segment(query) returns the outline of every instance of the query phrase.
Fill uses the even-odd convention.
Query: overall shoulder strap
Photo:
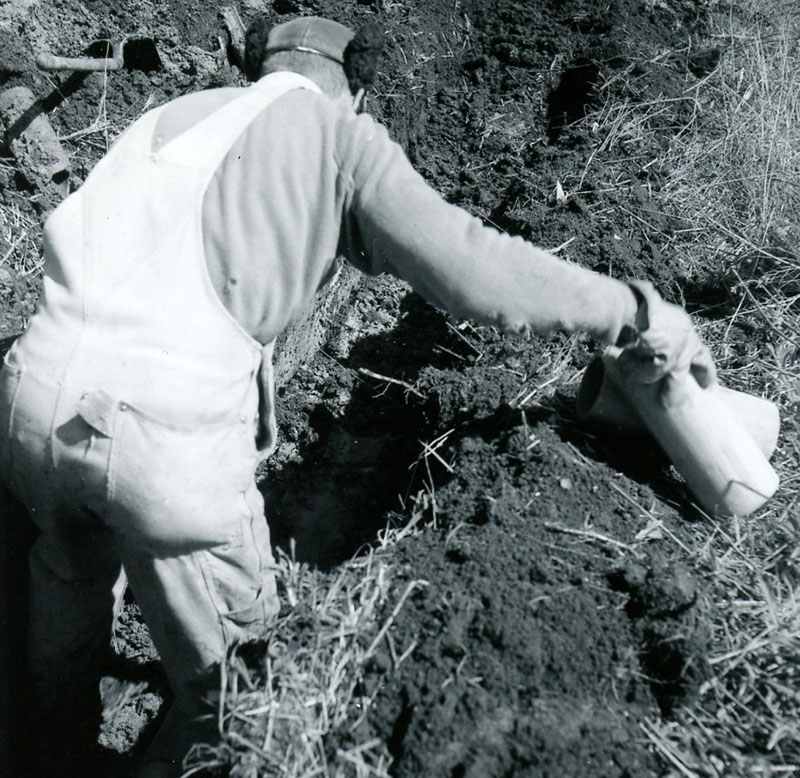
[[[159,157],[175,163],[215,171],[236,140],[256,117],[273,101],[293,89],[304,88],[319,92],[319,87],[304,76],[287,71],[272,74],[253,85],[242,90],[243,94],[218,109],[169,142],[157,153]]]

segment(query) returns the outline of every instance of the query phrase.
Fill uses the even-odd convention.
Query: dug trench
[[[385,526],[420,525],[390,551],[398,595],[412,579],[425,581],[396,617],[390,635],[399,652],[414,646],[399,667],[389,651],[374,656],[363,683],[375,701],[358,731],[329,733],[330,749],[379,737],[390,746],[395,776],[649,776],[664,768],[647,739],[643,722],[690,706],[707,670],[702,571],[689,569],[672,537],[700,518],[666,462],[647,440],[577,423],[572,407],[577,377],[597,346],[585,339],[508,334],[451,320],[395,280],[355,278],[347,272],[346,294],[326,312],[309,348],[279,392],[280,447],[260,475],[275,543],[308,563],[330,570],[371,542]],[[384,122],[423,175],[448,199],[491,224],[616,277],[649,277],[668,298],[696,306],[723,287],[713,268],[697,268],[690,278],[633,226],[604,180],[620,171],[591,156],[591,128],[579,120],[602,99],[646,100],[676,96],[699,74],[686,54],[653,59],[655,51],[702,40],[705,4],[688,0],[615,0],[600,6],[587,0],[366,2],[323,0],[244,1],[236,5],[245,21],[262,12],[277,22],[294,13],[319,13],[353,25],[376,18],[388,32],[385,63],[368,109]],[[15,3],[0,32],[4,36],[3,87],[29,86],[71,152],[70,185],[77,185],[103,150],[109,129],[121,129],[148,106],[193,89],[243,82],[230,61],[216,7],[193,0],[125,0],[70,4],[41,0]],[[126,774],[156,725],[166,688],[134,602],[128,600],[115,640],[118,660],[104,681],[106,707],[101,774]],[[61,54],[82,52],[91,41],[134,34],[159,50],[146,68],[131,62],[118,73],[47,77],[36,70],[31,52],[45,48]],[[1,270],[3,335],[17,335],[35,305],[37,272]],[[53,202],[9,165],[3,169],[2,202],[35,224],[45,216]],[[630,195],[642,201],[661,175],[632,155],[624,173],[642,185]],[[663,143],[680,124],[682,104],[676,99],[666,117]],[[556,183],[583,170],[576,193],[562,197]],[[653,209],[647,218],[666,232],[675,225]]]
[[[658,763],[646,746],[639,724],[649,716],[667,715],[691,701],[705,675],[706,641],[698,576],[654,538],[644,541],[642,513],[648,505],[668,524],[680,525],[689,511],[670,474],[668,464],[646,441],[582,429],[576,423],[569,394],[519,406],[520,396],[530,391],[525,374],[543,383],[536,352],[544,345],[538,338],[511,338],[486,330],[470,342],[458,327],[411,294],[402,296],[390,330],[358,340],[349,352],[337,354],[333,341],[285,391],[282,419],[287,441],[296,438],[285,463],[277,461],[265,480],[268,512],[281,539],[297,558],[328,566],[356,551],[386,523],[402,524],[414,510],[424,515],[425,530],[403,540],[391,552],[397,599],[411,581],[425,581],[396,617],[391,632],[394,654],[387,648],[368,665],[362,692],[375,699],[365,723],[355,732],[331,733],[332,750],[382,737],[393,757],[397,776],[658,775]],[[398,668],[396,657],[413,648]],[[314,421],[298,423],[297,413]]]

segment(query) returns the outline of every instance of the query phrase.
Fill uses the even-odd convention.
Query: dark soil
[[[502,335],[490,328],[460,327],[402,285],[386,278],[362,282],[335,324],[326,347],[281,391],[281,445],[262,476],[275,542],[294,545],[297,557],[328,568],[349,557],[388,523],[405,523],[413,510],[424,511],[426,528],[393,549],[399,595],[412,578],[427,581],[401,612],[391,632],[396,647],[417,646],[395,673],[388,656],[374,660],[365,683],[376,695],[372,715],[357,733],[334,733],[331,745],[380,736],[391,748],[397,777],[650,776],[664,771],[639,725],[646,717],[669,716],[691,701],[706,673],[701,570],[689,570],[659,527],[678,534],[697,516],[666,463],[648,441],[578,425],[571,408],[575,385],[561,382],[587,363],[594,347],[589,341]],[[386,123],[418,169],[446,198],[499,227],[551,249],[573,239],[564,256],[617,277],[649,277],[666,296],[697,306],[717,278],[710,268],[690,277],[652,244],[651,235],[674,226],[647,204],[647,192],[661,181],[644,156],[616,149],[613,176],[628,176],[624,195],[606,185],[611,162],[600,157],[588,168],[590,128],[574,123],[601,100],[649,100],[675,96],[702,74],[705,59],[686,55],[704,33],[701,1],[589,0],[419,0],[413,4],[346,0],[244,0],[237,4],[245,21],[261,10],[278,22],[282,14],[318,12],[354,26],[376,18],[388,29],[385,62],[368,109]],[[0,11],[0,84],[33,88],[60,137],[75,136],[102,115],[120,129],[146,108],[190,90],[242,81],[229,62],[225,35],[214,5],[193,0],[39,0],[24,11]],[[101,741],[108,752],[130,755],[102,769],[122,771],[148,737],[164,690],[147,637],[130,602],[116,641],[121,660],[104,681],[107,717]],[[78,55],[93,41],[126,35],[140,41],[123,70],[109,75],[45,75],[37,71],[30,52]],[[19,333],[38,295],[34,278],[0,266],[0,336]],[[53,203],[9,163],[0,170],[0,201],[39,223]],[[72,141],[72,186],[78,184],[105,148],[103,130]],[[622,196],[648,213],[649,233],[617,208]],[[664,117],[663,142],[680,119],[680,101]],[[555,197],[556,182],[573,180],[565,202]],[[654,51],[682,51],[652,62]]]

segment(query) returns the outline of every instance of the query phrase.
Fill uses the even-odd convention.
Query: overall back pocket
[[[109,511],[106,522],[117,532],[139,545],[167,555],[178,554],[225,544],[239,545],[242,541],[242,519],[250,514],[245,493],[254,475],[256,452],[252,419],[243,418],[212,426],[200,425],[195,429],[173,426],[124,403],[120,402],[114,428],[109,476]]]

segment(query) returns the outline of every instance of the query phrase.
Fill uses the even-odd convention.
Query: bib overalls
[[[226,310],[212,287],[204,256],[201,223],[203,197],[213,174],[238,136],[269,103],[292,88],[315,88],[303,77],[284,72],[255,87],[162,146],[154,135],[162,108],[145,113],[119,139],[82,185],[51,215],[45,227],[46,268],[41,304],[26,333],[15,343],[0,374],[0,421],[6,433],[0,452],[0,476],[27,509],[40,531],[31,555],[29,662],[41,715],[62,721],[97,696],[97,665],[108,648],[114,609],[113,587],[123,564],[177,699],[150,757],[170,759],[194,736],[185,725],[196,705],[196,688],[232,642],[255,633],[278,610],[268,527],[254,477],[257,461],[272,444],[275,429],[268,429],[261,447],[256,444],[259,414],[272,425],[271,349],[253,340]]]

